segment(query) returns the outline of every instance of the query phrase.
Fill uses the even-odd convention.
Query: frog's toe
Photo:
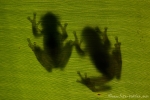
[[[77,71],[77,74],[81,75],[80,71]]]
[[[104,30],[107,31],[108,27],[105,27]]]
[[[119,37],[115,36],[116,43],[118,43],[118,38]]]
[[[82,83],[81,82],[81,81],[77,79],[76,82]]]
[[[68,25],[68,23],[66,23],[65,22],[64,27],[67,27]]]
[[[30,20],[32,19],[28,16],[27,19]]]
[[[76,31],[73,31],[74,37],[78,37],[76,35]]]
[[[34,48],[36,45],[35,41],[34,44],[32,44],[30,38],[27,38],[28,44],[29,42],[28,46],[33,50],[34,50]]]
[[[27,40],[30,44],[30,38],[27,38]]]
[[[36,12],[33,12],[33,16],[36,16]]]
[[[74,45],[74,41],[70,40],[69,41],[70,45]]]
[[[52,68],[48,68],[46,69],[48,72],[52,72]]]

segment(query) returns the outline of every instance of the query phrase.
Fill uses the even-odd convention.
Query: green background
[[[111,96],[118,96],[123,95],[127,96],[132,95],[142,96],[144,95],[148,97],[142,100],[150,99],[150,65],[149,61],[150,57],[150,39],[150,0],[73,0],[28,0],[0,0],[0,100],[100,100],[123,99],[123,97],[119,98],[114,98]],[[98,76],[99,74],[94,67],[88,57],[80,58],[82,57],[78,56],[74,49],[71,57],[64,71],[56,70],[49,74],[39,63],[36,59],[32,51],[28,46],[26,38],[31,38],[31,42],[36,41],[38,45],[42,45],[42,38],[36,39],[32,36],[31,27],[31,23],[27,20],[27,16],[32,16],[32,12],[37,12],[37,19],[39,19],[41,15],[45,14],[47,11],[51,11],[56,14],[60,16],[62,23],[68,22],[67,31],[69,35],[69,39],[74,39],[72,32],[76,31],[78,36],[80,36],[80,32],[85,25],[98,26],[103,30],[104,27],[108,26],[108,36],[112,43],[112,48],[115,41],[114,37],[117,36],[119,37],[119,41],[123,44],[121,46],[123,65],[122,72],[122,76],[120,81],[114,80],[108,83],[112,88],[111,90],[107,91],[103,91],[96,93],[92,92],[85,86],[76,82],[77,79],[80,79],[78,75],[77,76],[77,71],[81,71],[82,74],[86,72],[90,76]],[[131,98],[137,100],[142,98]]]

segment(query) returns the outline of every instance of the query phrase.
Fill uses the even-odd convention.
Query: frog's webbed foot
[[[80,76],[81,80],[77,80],[77,82],[81,83],[86,86],[91,90],[94,92],[100,91],[104,91],[112,89],[111,88],[111,87],[104,84],[108,82],[107,79],[106,79],[103,77],[90,77],[92,78],[87,77],[87,73],[86,72],[84,78],[78,70],[77,74]]]
[[[108,38],[107,33],[107,29],[109,28],[105,27],[104,30],[103,35],[103,39],[102,40],[104,44],[104,48],[107,50],[109,50],[111,45],[111,44]]]
[[[103,32],[99,29],[98,25],[96,28],[95,26],[95,30],[99,35]]]
[[[33,18],[34,24],[35,22],[37,27],[41,22],[41,21],[36,22],[36,14],[37,15],[35,11],[33,14]]]
[[[118,37],[117,36],[115,37],[116,43],[114,44],[115,48],[113,51],[113,54],[117,57],[119,57],[118,60],[120,59],[121,61],[121,49],[120,51],[121,42],[118,42]]]
[[[87,78],[87,73],[85,73],[85,77],[82,76],[80,72],[81,71],[77,71],[77,73],[81,79],[82,80],[77,80],[77,82],[81,83],[87,86],[91,84],[90,79],[91,78]]]
[[[39,37],[43,35],[41,31],[38,27],[38,26],[41,22],[42,21],[36,22],[36,13],[33,13],[33,19],[32,19],[29,17],[26,18],[32,23],[32,30],[33,34],[35,37]]]
[[[95,87],[95,83],[91,81],[91,79],[87,77],[87,73],[85,73],[85,77],[84,78],[78,70],[77,74],[80,76],[81,80],[77,80],[77,82],[82,83],[82,84],[87,86],[88,88],[94,92],[98,91],[97,90]]]
[[[33,21],[28,15],[27,19],[32,23],[33,23]]]
[[[63,28],[66,30],[66,28],[68,24],[69,23],[65,23]]]
[[[33,18],[32,20],[30,16],[27,17],[27,18],[32,24],[35,23],[36,23],[36,13],[33,13]]]
[[[76,31],[73,31],[73,32],[75,39],[75,45],[81,46],[79,45],[82,43],[80,43],[76,34]]]
[[[80,72],[81,71],[77,71],[77,73],[81,79],[81,81],[78,80],[76,81],[84,84],[86,79],[87,79],[87,73],[85,73],[85,77],[82,76]]]
[[[116,35],[115,40],[116,40],[115,49],[120,51],[121,42],[118,42],[118,37]]]
[[[107,29],[109,28],[105,27],[103,32],[98,28],[100,27],[95,27],[95,31],[98,33],[102,40],[102,42],[106,51],[107,50],[110,48],[110,42],[107,35]]]
[[[27,17],[27,19],[33,24],[31,25],[37,26],[42,22],[40,21],[36,22],[36,13],[33,13],[33,18],[32,20],[30,16]]]
[[[96,28],[95,26],[95,31],[100,35],[104,33],[104,34],[108,35],[105,33],[107,33],[107,29],[109,28],[105,27],[104,29],[104,32],[101,31],[98,26]]]
[[[68,23],[63,24],[65,25],[60,24],[60,26],[62,33],[62,40],[64,41],[68,36],[66,29],[68,25]]]
[[[33,51],[34,51],[36,46],[36,42],[33,43],[35,44],[32,44],[30,38],[27,38],[27,40],[29,44],[28,45],[32,50]]]

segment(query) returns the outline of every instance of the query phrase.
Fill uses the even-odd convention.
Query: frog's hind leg
[[[122,62],[121,52],[120,48],[121,44],[121,42],[118,42],[118,37],[115,37],[116,43],[114,46],[115,46],[115,49],[113,51],[113,57],[115,61],[116,59],[117,65],[116,64],[115,68],[116,72],[115,70],[116,74],[116,78],[119,79],[121,78]]]
[[[27,40],[29,44],[28,45],[32,50],[33,51],[36,49],[34,48],[35,46],[35,41],[34,44],[32,44],[30,38],[27,38]]]
[[[73,31],[73,32],[75,39],[74,44],[77,52],[80,56],[84,56],[85,54],[83,50],[81,49],[81,45],[82,41],[79,41],[79,40],[76,34],[76,31]]]
[[[53,64],[52,61],[53,63],[52,59],[47,55],[49,54],[46,54],[39,46],[38,47],[34,41],[34,44],[32,44],[30,39],[28,37],[27,40],[29,44],[28,44],[30,48],[31,48],[35,55],[37,59],[44,68],[49,72],[51,72],[53,67]]]
[[[58,68],[58,67],[62,70],[65,68],[71,56],[74,43],[72,40],[68,40],[70,41],[67,41],[59,53],[59,54],[56,60],[57,60],[56,68]]]

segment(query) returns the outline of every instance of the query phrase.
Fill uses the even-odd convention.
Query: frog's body
[[[74,41],[67,41],[65,45],[64,46],[64,41],[68,36],[66,30],[67,24],[64,24],[64,26],[61,25],[58,18],[53,13],[49,12],[42,17],[40,22],[36,24],[36,16],[35,12],[33,15],[33,19],[32,20],[29,16],[28,19],[32,24],[32,31],[34,36],[36,37],[43,36],[43,50],[38,46],[36,44],[32,44],[29,38],[28,39],[29,45],[31,49],[32,49],[41,65],[47,69],[48,71],[52,71],[52,68],[59,68],[63,69],[66,65],[70,57],[72,52],[73,42]],[[38,26],[41,22],[42,30],[39,29]],[[61,28],[62,32],[62,35],[59,31],[58,28]]]
[[[107,70],[110,64],[109,61],[109,54],[107,49],[108,49],[110,48],[106,48],[110,46],[110,42],[108,45],[104,43],[103,42],[99,35],[99,33],[94,30],[94,29],[90,27],[85,27],[87,28],[84,28],[82,33],[83,41],[84,41],[86,45],[86,49],[88,52],[92,61],[98,70],[104,75],[107,75],[105,76],[111,77],[108,72]]]
[[[87,79],[87,74],[84,79],[78,70],[78,73],[81,78],[81,81],[77,81],[87,85],[85,84],[89,84],[87,86],[93,91],[97,91],[97,89],[95,89],[95,86],[99,85],[100,86],[105,83],[111,80],[115,77],[118,79],[120,79],[121,75],[121,71],[122,63],[121,57],[120,44],[122,44],[118,42],[118,38],[116,36],[116,40],[115,49],[110,52],[111,51],[110,47],[111,45],[106,33],[107,32],[107,28],[106,27],[104,32],[101,32],[98,27],[94,28],[90,27],[85,27],[82,32],[81,37],[82,37],[82,41],[85,43],[85,50],[80,49],[80,44],[77,37],[75,33],[74,34],[76,41],[76,48],[77,52],[81,55],[86,54],[83,52],[87,51],[89,55],[91,60],[99,72],[102,73],[102,77],[88,78]]]

